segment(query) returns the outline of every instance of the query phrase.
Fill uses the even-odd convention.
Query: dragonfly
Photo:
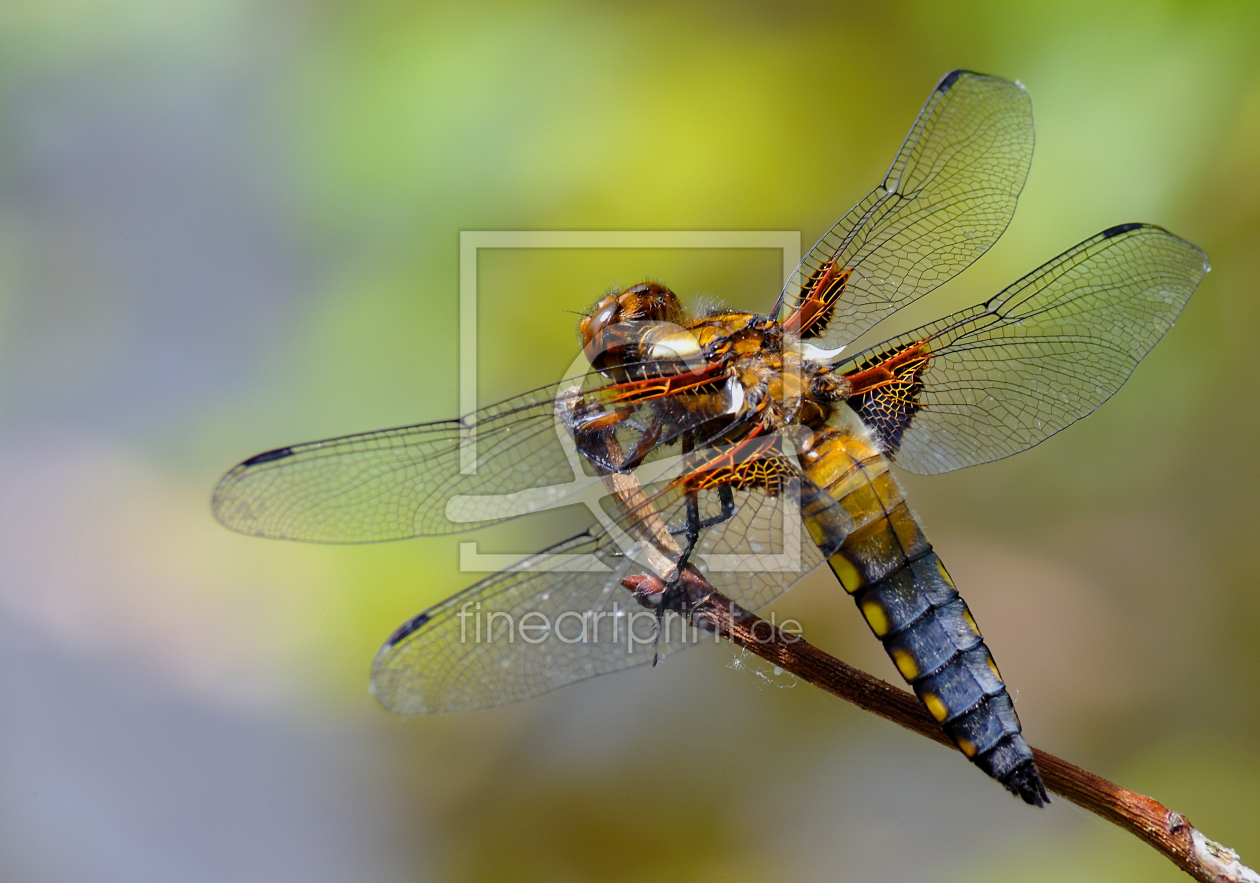
[[[1033,447],[1090,413],[1116,392],[1173,323],[1210,267],[1203,251],[1159,227],[1135,222],[1114,226],[1086,239],[974,307],[851,354],[844,350],[891,316],[967,268],[991,247],[1010,223],[1030,166],[1034,140],[1031,98],[1020,83],[957,69],[934,87],[881,183],[817,240],[765,315],[718,306],[689,310],[663,283],[647,282],[607,293],[580,319],[581,367],[556,382],[462,417],[281,447],[248,458],[224,475],[213,492],[212,510],[222,525],[245,534],[321,543],[358,543],[450,534],[573,503],[590,508],[591,526],[417,614],[388,637],[372,664],[372,690],[384,707],[403,715],[466,711],[526,699],[583,679],[656,661],[699,641],[681,619],[699,584],[749,609],[761,609],[814,569],[827,563],[913,692],[969,761],[1031,805],[1049,801],[1005,684],[973,615],[909,508],[891,467],[931,475],[989,462]]]

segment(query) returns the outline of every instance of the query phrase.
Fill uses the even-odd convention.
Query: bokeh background
[[[879,179],[932,84],[953,66],[1019,78],[1034,95],[1038,151],[1014,224],[987,257],[900,325],[978,301],[1080,239],[1119,221],[1158,222],[1205,248],[1215,268],[1167,338],[1101,412],[1021,457],[948,476],[904,480],[921,519],[973,608],[1014,692],[1030,741],[1173,806],[1256,865],[1260,851],[1260,604],[1257,430],[1260,426],[1260,5],[1192,2],[637,4],[230,0],[7,0],[0,8],[0,878],[17,883],[87,881],[742,880],[1176,880],[1179,873],[1135,840],[1060,801],[1040,812],[1022,806],[948,751],[713,646],[507,708],[460,717],[395,721],[367,695],[367,667],[378,645],[402,620],[478,578],[460,571],[453,537],[345,549],[270,542],[227,533],[208,514],[211,485],[236,460],[276,445],[456,414],[458,231],[473,229],[800,229],[806,246]],[[480,260],[480,390],[483,404],[553,380],[575,355],[574,315],[611,286],[657,277],[681,292],[766,309],[782,277],[775,252],[501,252]],[[827,573],[803,583],[775,607],[826,649],[889,679],[897,676]],[[559,536],[553,523],[478,537],[482,551],[520,551]]]

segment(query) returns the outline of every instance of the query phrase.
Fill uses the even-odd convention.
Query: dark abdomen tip
[[[1039,807],[1043,807],[1049,804],[1050,800],[1038,770],[1034,762],[1029,761],[1015,769],[1002,780],[1002,784],[1012,793],[1023,799],[1025,803]]]

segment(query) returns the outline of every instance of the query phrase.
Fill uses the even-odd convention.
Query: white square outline
[[[466,416],[477,411],[477,339],[478,251],[490,248],[549,248],[662,249],[681,248],[704,249],[780,249],[782,254],[784,285],[790,279],[801,258],[801,231],[555,231],[460,231],[459,334],[459,412]],[[460,571],[496,572],[520,563],[522,556],[499,553],[478,553],[476,541],[460,542]],[[476,444],[475,428],[461,444],[460,474],[475,474]],[[592,562],[574,563],[574,570],[590,570]],[[594,559],[595,569],[606,569]]]

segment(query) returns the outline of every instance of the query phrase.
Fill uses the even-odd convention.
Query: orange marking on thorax
[[[867,369],[850,374],[845,377],[851,386],[850,396],[854,396],[898,382],[905,382],[907,373],[911,375],[930,358],[925,341],[910,346],[891,356],[882,362]]]

